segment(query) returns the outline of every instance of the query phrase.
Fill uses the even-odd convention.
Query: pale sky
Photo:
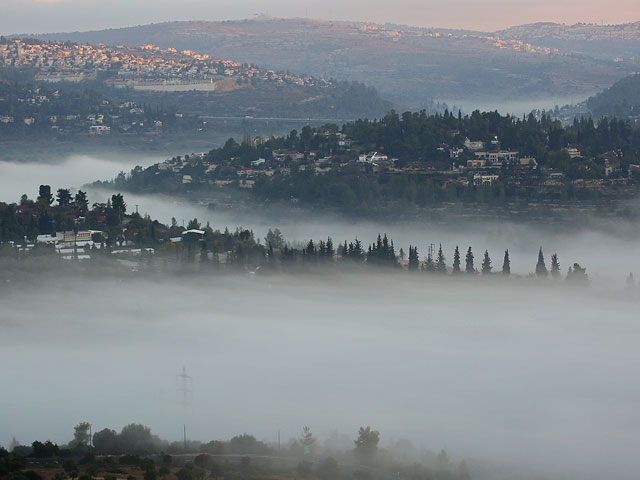
[[[0,34],[27,33],[42,33],[85,30],[129,26],[174,20],[220,20],[250,18],[256,13],[266,13],[279,17],[305,17],[336,20],[360,20],[380,23],[391,22],[417,26],[463,28],[490,31],[521,24],[542,21],[552,21],[571,24],[579,22],[600,23],[626,23],[640,20],[640,0],[397,0],[393,1],[363,0],[325,0],[321,2],[305,0],[70,0],[0,0]]]

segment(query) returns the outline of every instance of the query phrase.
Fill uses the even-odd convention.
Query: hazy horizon
[[[489,0],[481,3],[468,0],[459,0],[443,5],[432,0],[424,2],[405,0],[391,4],[372,4],[357,0],[347,3],[330,0],[319,6],[310,2],[294,2],[290,0],[276,0],[265,9],[264,3],[250,0],[240,2],[222,1],[213,5],[203,0],[189,0],[178,4],[170,0],[128,2],[117,0],[107,3],[94,2],[90,6],[78,0],[5,0],[0,25],[2,35],[37,34],[118,28],[171,21],[194,20],[210,21],[241,20],[264,14],[282,18],[306,18],[324,20],[405,24],[411,26],[493,31],[519,25],[541,22],[611,24],[629,23],[640,20],[640,4],[632,0],[614,0],[605,4],[593,1],[579,2],[575,0],[560,3],[547,0],[533,3],[522,1]]]

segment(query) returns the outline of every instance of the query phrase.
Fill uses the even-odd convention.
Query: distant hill
[[[515,39],[537,45],[558,49],[563,52],[585,55],[595,58],[607,60],[614,60],[619,63],[623,63],[640,68],[640,22],[617,25],[598,25],[582,23],[568,25],[546,22],[519,26],[496,32],[497,36],[504,39]]]
[[[218,22],[174,22],[100,31],[50,34],[42,38],[115,45],[122,43],[136,45],[151,43],[163,48],[190,49],[219,58],[231,58],[272,68],[323,77],[360,81],[377,88],[384,97],[406,107],[417,108],[427,105],[434,99],[452,104],[457,102],[495,104],[508,101],[557,99],[560,104],[570,97],[581,99],[612,84],[635,70],[626,63],[575,55],[534,42],[522,42],[515,29],[494,34],[456,30],[417,28],[402,26],[261,17],[253,20]],[[522,32],[534,35],[529,27]],[[628,40],[634,45],[635,36]]]
[[[619,81],[609,88],[594,96],[589,98],[586,103],[588,108],[594,117],[599,118],[604,116],[621,118],[632,117],[636,117],[640,118],[640,74],[635,74]]]

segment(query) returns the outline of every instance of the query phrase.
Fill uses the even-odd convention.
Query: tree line
[[[203,225],[195,218],[181,227],[174,218],[169,226],[135,212],[127,214],[127,205],[123,194],[114,194],[104,203],[95,202],[90,208],[86,193],[80,190],[72,197],[69,189],[58,189],[55,197],[49,185],[40,185],[37,200],[31,200],[24,194],[18,204],[0,203],[0,255],[23,255],[25,242],[35,242],[31,254],[55,253],[51,245],[36,242],[39,235],[50,235],[60,231],[77,232],[82,229],[93,229],[92,246],[81,246],[81,252],[88,253],[94,258],[105,258],[111,251],[124,245],[147,249],[142,260],[147,270],[157,270],[171,260],[173,264],[197,264],[206,269],[248,270],[263,273],[306,271],[318,266],[336,265],[351,268],[406,269],[410,273],[420,272],[445,275],[474,274],[488,275],[499,273],[486,249],[478,266],[471,245],[467,249],[463,266],[459,246],[455,247],[452,264],[448,265],[442,248],[429,247],[426,257],[421,260],[417,246],[409,245],[408,254],[401,248],[397,250],[393,240],[385,234],[379,234],[374,241],[366,245],[357,237],[351,241],[344,240],[336,245],[331,237],[315,241],[311,239],[301,246],[286,242],[279,229],[269,229],[262,243],[250,229],[237,228],[233,233],[227,228],[222,231],[213,229],[210,224]],[[547,269],[543,252],[540,248],[535,269],[536,277],[561,278],[559,258],[555,252],[551,257],[550,269]],[[576,262],[568,270],[567,279],[580,283],[587,283],[586,270]],[[507,277],[511,274],[511,258],[507,249],[503,257],[500,275]]]
[[[360,426],[351,447],[334,445],[330,442],[320,445],[309,426],[303,426],[299,435],[291,438],[283,447],[278,443],[265,443],[246,433],[235,436],[228,440],[170,442],[160,439],[145,425],[134,423],[127,425],[118,433],[111,429],[105,428],[91,435],[89,422],[82,422],[75,426],[73,439],[66,445],[59,446],[51,441],[41,442],[36,440],[30,445],[21,445],[14,439],[8,450],[0,447],[0,478],[15,480],[43,480],[44,476],[58,480],[88,480],[99,477],[110,480],[125,476],[129,480],[134,480],[139,476],[146,480],[172,479],[179,480],[203,480],[224,477],[240,479],[276,475],[280,478],[301,478],[369,480],[390,475],[417,480],[471,480],[469,468],[463,459],[456,465],[444,449],[437,454],[426,451],[420,462],[410,463],[406,454],[413,448],[409,441],[393,443],[387,448],[380,448],[380,432],[368,426]],[[271,457],[281,463],[264,462],[261,457]]]

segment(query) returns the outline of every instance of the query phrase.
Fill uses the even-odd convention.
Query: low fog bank
[[[51,185],[54,191],[59,188],[79,188],[84,184],[100,178],[112,178],[122,171],[128,171],[136,165],[148,166],[165,159],[164,155],[148,155],[114,151],[111,155],[102,154],[98,156],[80,154],[72,155],[62,159],[52,159],[46,162],[28,162],[26,158],[24,163],[16,162],[0,161],[0,202],[18,202],[22,194],[26,194],[31,198],[36,198],[39,185],[44,184]]]
[[[361,425],[370,425],[381,432],[381,447],[406,438],[417,448],[437,452],[444,447],[455,458],[476,458],[534,469],[557,478],[636,478],[640,462],[636,454],[640,391],[636,381],[640,368],[638,305],[587,290],[555,289],[502,285],[498,288],[481,282],[414,281],[409,275],[336,275],[311,277],[170,279],[90,282],[66,278],[51,278],[0,297],[0,384],[7,386],[0,396],[0,443],[8,447],[13,435],[23,443],[47,439],[66,444],[74,424],[87,419],[96,431],[138,422],[151,426],[155,434],[170,440],[180,439],[184,422],[191,440],[226,439],[245,431],[273,444],[280,428],[283,441],[300,434],[302,425],[309,425],[320,440],[346,435],[352,440]],[[184,365],[193,379],[186,409],[182,407],[177,376]]]
[[[565,224],[546,225],[542,223],[503,221],[499,219],[453,218],[439,222],[426,221],[402,222],[346,219],[336,215],[298,212],[295,216],[275,210],[257,213],[217,210],[184,199],[124,193],[130,211],[137,205],[141,214],[147,214],[169,225],[173,216],[180,225],[187,225],[190,219],[197,218],[204,226],[208,221],[213,229],[223,230],[227,227],[232,231],[239,226],[252,230],[257,238],[263,240],[269,229],[279,228],[287,242],[300,247],[311,239],[315,242],[331,237],[336,245],[344,240],[351,241],[356,237],[366,246],[374,241],[379,233],[385,233],[393,240],[397,252],[402,248],[406,255],[409,245],[417,246],[420,260],[427,256],[429,245],[442,246],[448,266],[452,263],[454,248],[459,245],[463,258],[468,247],[472,246],[478,266],[486,249],[490,253],[495,272],[499,270],[505,249],[510,251],[512,273],[526,275],[535,271],[538,249],[542,246],[548,265],[553,252],[558,254],[563,275],[576,262],[585,267],[592,282],[599,288],[622,288],[629,273],[640,274],[640,225],[637,221],[611,218],[588,218],[584,215],[574,217]],[[91,201],[105,201],[114,192],[107,190],[89,189]]]
[[[537,98],[530,98],[494,99],[490,98],[445,100],[446,104],[460,108],[463,112],[470,113],[475,110],[486,111],[497,111],[503,115],[510,114],[516,117],[521,117],[535,110],[548,111],[553,111],[556,106],[561,107],[568,105],[574,105],[581,102],[598,93],[598,89],[593,91],[570,96],[557,96]]]

